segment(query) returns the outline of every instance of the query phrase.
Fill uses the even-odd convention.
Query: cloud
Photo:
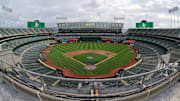
[[[113,17],[124,17],[126,18],[125,23],[125,28],[134,27],[135,27],[135,23],[140,21],[144,19],[146,19],[154,22],[156,26],[154,27],[169,27],[168,25],[170,20],[169,18],[168,9],[178,5],[180,5],[180,1],[178,0],[50,0],[52,1],[46,0],[1,0],[0,3],[2,5],[4,5],[13,9],[13,13],[8,15],[2,14],[0,14],[0,15],[7,16],[9,22],[14,23],[10,25],[13,27],[26,27],[27,21],[31,21],[37,19],[41,20],[41,21],[45,22],[47,27],[55,27],[57,22],[56,17],[60,16],[61,17],[68,17],[69,20],[80,19],[99,19],[99,21],[103,20],[107,20],[111,21]],[[0,23],[2,22],[1,20]]]

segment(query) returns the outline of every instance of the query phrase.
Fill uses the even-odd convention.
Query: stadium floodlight
[[[177,14],[176,16],[176,12],[180,11],[179,10],[179,7],[177,5],[176,7],[172,7],[174,8],[169,9],[169,13],[171,17],[171,27],[174,27],[172,26],[176,27],[176,24],[178,28],[178,21],[179,23],[178,19],[179,21]],[[174,21],[174,26],[173,24]],[[177,18],[176,19],[176,17],[177,17]],[[176,21],[177,21],[177,22],[176,23]]]
[[[124,20],[126,18],[124,17],[115,17],[112,19],[117,20]]]
[[[67,17],[56,17],[56,20],[60,20],[65,21],[67,20]]]
[[[60,22],[65,24],[66,26],[68,22],[67,21],[67,17],[56,17],[56,19],[57,23],[61,23]]]
[[[67,22],[67,17],[56,17],[57,23],[60,22]]]
[[[172,13],[178,11],[180,9],[177,7],[173,7],[175,8],[169,9],[169,13]]]
[[[7,7],[3,5],[2,6],[2,10],[3,10],[9,13],[12,13],[12,9]]]
[[[112,19],[117,20],[124,20],[124,17],[115,17]]]
[[[124,23],[125,19],[125,17],[114,17],[113,20],[113,22],[122,23]]]
[[[57,20],[67,20],[67,18],[65,17],[56,17]]]
[[[7,15],[8,13],[12,13],[13,10],[12,10],[12,8],[9,8],[3,5],[1,5],[1,8],[0,8],[2,11],[6,12]],[[7,27],[6,24],[11,25],[9,24],[9,19],[7,19],[7,17],[5,17],[5,13],[2,13],[2,15],[3,16],[2,19],[4,23],[2,24],[3,27],[5,27],[5,26]],[[9,18],[9,17],[8,17]]]

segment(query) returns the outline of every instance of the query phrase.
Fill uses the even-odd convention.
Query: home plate
[[[96,68],[96,65],[86,65],[85,68],[89,70],[92,70]]]

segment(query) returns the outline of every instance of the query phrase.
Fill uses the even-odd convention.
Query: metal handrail
[[[90,82],[94,82],[94,81],[98,82],[105,81],[111,81],[122,80],[127,79],[134,78],[142,76],[145,76],[153,73],[156,72],[163,70],[167,69],[165,67],[167,66],[162,67],[164,68],[155,69],[157,70],[152,70],[152,71],[139,74],[137,74],[129,76],[122,77],[116,78],[109,78],[101,79],[103,78],[97,79],[93,79],[95,78],[90,79],[92,78],[88,79],[84,79],[70,78],[59,77],[47,75],[46,74],[42,74],[34,72],[21,68],[18,67],[10,64],[8,63],[7,63],[1,59],[0,60],[2,64],[3,64],[3,63],[10,66],[11,68],[14,67],[14,69],[18,70],[19,71],[23,71],[29,73],[33,75],[44,77],[49,78],[60,80],[73,81],[79,81],[79,82],[83,81],[83,82],[85,81]],[[180,61],[179,59],[178,61]]]

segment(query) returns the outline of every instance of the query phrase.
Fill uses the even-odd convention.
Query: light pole
[[[177,26],[179,21],[177,20],[179,20],[177,15],[175,14],[179,11],[179,7],[175,6],[177,7],[171,8],[173,9],[169,9],[169,13],[172,19],[171,24],[172,26],[170,27],[175,28],[179,26]],[[173,24],[174,22],[174,26]],[[176,17],[177,17],[177,18],[176,19]]]
[[[61,27],[64,32],[68,31],[67,30],[67,26],[68,22],[67,21],[67,17],[56,17],[57,25],[58,23],[58,28],[57,29],[59,33],[59,24],[61,21]],[[62,41],[64,41],[63,38]]]
[[[119,29],[115,29],[117,30],[116,33],[116,41],[118,41],[119,31],[120,28],[122,30],[125,19],[125,17],[114,17],[113,19],[114,23],[118,23],[119,25],[118,24]]]
[[[3,17],[2,21],[3,19],[2,27],[8,27],[9,24],[10,26],[9,21],[9,17],[10,19],[9,14],[12,13],[12,9],[7,7],[3,5],[2,5],[0,9],[5,12],[3,13],[2,14],[2,19]],[[6,14],[4,13],[7,13],[7,19],[6,16],[5,17]]]

